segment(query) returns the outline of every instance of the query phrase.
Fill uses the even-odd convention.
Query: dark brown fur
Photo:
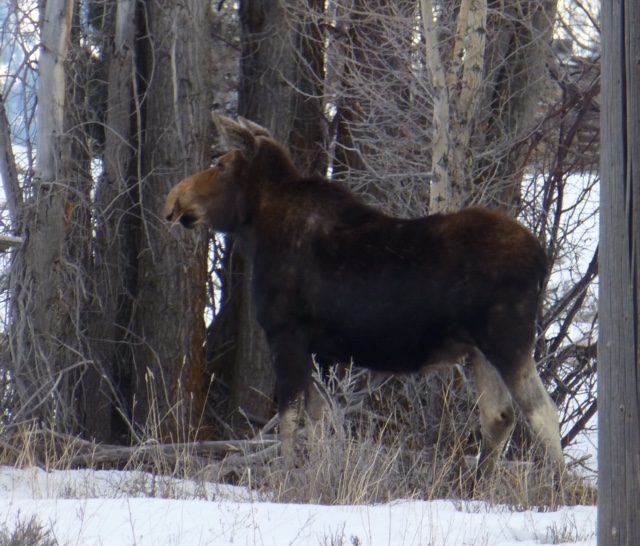
[[[476,207],[449,214],[437,214],[417,219],[396,219],[366,205],[345,188],[319,177],[302,178],[282,147],[250,126],[244,128],[222,119],[228,139],[243,147],[222,157],[217,166],[180,182],[169,194],[165,212],[167,219],[189,227],[204,222],[214,230],[234,234],[253,264],[253,291],[260,323],[265,330],[274,359],[281,416],[295,408],[311,387],[311,353],[346,362],[352,357],[356,365],[394,373],[414,372],[435,363],[453,362],[469,352],[497,371],[498,389],[509,389],[532,422],[542,410],[543,427],[552,428],[548,398],[540,392],[539,378],[531,379],[531,353],[542,284],[547,272],[546,255],[537,238],[517,222],[497,212]],[[498,439],[483,446],[482,459],[495,458],[514,419],[501,401],[496,415],[490,415],[495,402],[488,393],[483,429],[495,428]],[[536,430],[558,463],[554,433]]]

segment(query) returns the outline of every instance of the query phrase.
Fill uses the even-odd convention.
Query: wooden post
[[[601,242],[601,271],[599,304],[600,329],[598,351],[599,463],[598,546],[635,546],[640,538],[640,378],[638,364],[640,345],[640,278],[639,274],[640,254],[640,91],[640,4],[635,0],[604,0],[602,6],[601,212],[600,216]]]

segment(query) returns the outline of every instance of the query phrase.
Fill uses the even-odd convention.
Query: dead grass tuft
[[[398,379],[350,371],[329,381],[325,420],[314,425],[308,423],[300,435],[298,459],[293,465],[283,462],[270,427],[264,430],[264,436],[254,441],[199,442],[197,430],[180,435],[180,442],[165,444],[161,442],[163,417],[156,408],[142,434],[132,446],[105,446],[25,425],[4,430],[0,436],[0,465],[23,467],[37,466],[49,471],[76,468],[112,468],[139,471],[140,481],[133,481],[129,490],[138,495],[184,498],[184,490],[172,486],[174,478],[192,480],[200,484],[223,482],[246,486],[260,498],[290,503],[343,504],[376,504],[398,499],[423,499],[482,500],[520,510],[535,508],[552,509],[560,505],[596,504],[596,489],[572,471],[556,477],[545,468],[531,463],[508,462],[501,466],[493,478],[473,487],[473,465],[467,464],[479,449],[473,392],[461,372],[454,369],[446,374]]]
[[[60,546],[60,544],[51,533],[49,530],[46,530],[44,525],[38,521],[36,517],[32,516],[29,520],[25,520],[18,518],[16,525],[11,528],[5,527],[0,529],[0,546]]]

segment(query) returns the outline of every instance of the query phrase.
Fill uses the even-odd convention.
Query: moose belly
[[[365,331],[346,328],[340,332],[323,329],[311,337],[310,352],[342,362],[349,362],[352,358],[355,365],[378,371],[393,373],[408,373],[415,372],[434,364],[453,364],[472,349],[472,344],[458,336],[453,337],[437,329],[429,331],[404,330],[399,332],[396,327],[383,331]]]

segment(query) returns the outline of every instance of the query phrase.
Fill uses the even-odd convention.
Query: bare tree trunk
[[[486,203],[488,195],[498,204],[512,209],[519,199],[519,189],[525,166],[517,157],[521,142],[526,141],[534,127],[535,118],[543,91],[556,10],[556,1],[534,2],[515,1],[497,5],[486,0],[461,0],[451,48],[441,48],[431,0],[421,0],[421,10],[424,29],[427,62],[434,92],[434,136],[432,150],[433,182],[431,186],[430,212],[456,209],[476,199],[475,194],[481,195]],[[474,162],[472,150],[494,150],[489,159]],[[444,52],[450,53],[451,57],[443,57]]]
[[[601,274],[599,299],[600,333],[598,348],[598,407],[599,411],[598,474],[598,546],[629,546],[637,543],[640,536],[640,520],[637,515],[640,501],[640,379],[638,372],[638,357],[640,353],[640,275],[638,268],[640,257],[640,209],[640,171],[635,165],[640,147],[640,76],[637,63],[640,56],[640,5],[634,0],[618,2],[604,2],[602,8],[602,44],[601,177]]]
[[[184,230],[169,231],[161,212],[168,190],[184,177],[210,166],[210,107],[212,103],[210,80],[209,3],[203,0],[163,0],[140,6],[139,19],[141,42],[138,63],[140,82],[144,86],[144,105],[141,110],[142,126],[140,176],[138,180],[137,204],[141,213],[137,269],[137,292],[131,326],[134,342],[136,417],[141,422],[159,428],[162,435],[175,441],[192,436],[203,423],[207,386],[204,380],[203,369],[208,235],[204,229],[191,232]]]
[[[115,442],[130,434],[126,423],[131,420],[133,408],[133,380],[135,367],[132,347],[135,341],[131,327],[134,318],[135,298],[137,294],[137,267],[140,211],[137,180],[140,173],[139,157],[141,112],[139,106],[141,98],[136,80],[136,34],[135,0],[124,0],[111,7],[112,14],[104,25],[105,34],[114,36],[113,46],[104,51],[104,61],[107,73],[107,99],[105,119],[104,166],[96,188],[96,238],[93,276],[97,290],[93,301],[90,328],[95,365],[102,373],[101,379],[91,386],[94,394],[111,400],[111,405],[98,407],[93,420],[88,426],[102,441]]]
[[[325,50],[324,33],[319,22],[324,15],[324,0],[306,0],[309,15],[298,21],[292,33],[295,46],[295,78],[293,102],[291,106],[293,112],[293,129],[288,138],[288,145],[297,167],[305,174],[326,174],[328,159],[326,151],[326,131],[324,125],[323,101],[325,64]],[[295,9],[299,2],[291,1],[284,4],[287,10]],[[292,19],[289,13],[288,20]]]
[[[5,105],[2,94],[0,92],[0,178],[2,178],[3,189],[7,200],[7,204],[12,230],[18,231],[20,221],[19,216],[23,209],[23,203],[22,192],[19,184],[18,173],[14,155],[12,149],[10,128],[6,113]]]
[[[151,433],[176,440],[192,438],[203,417],[207,387],[202,375],[207,251],[207,233],[170,232],[161,215],[163,201],[170,187],[189,174],[210,164],[209,4],[201,0],[171,1],[149,4],[128,0],[103,4],[102,31],[112,39],[105,59],[96,59],[79,37],[83,22],[79,15],[73,24],[73,0],[47,0],[42,16],[37,147],[37,180],[23,214],[25,244],[16,254],[11,273],[11,359],[18,404],[12,411],[14,420],[34,419],[43,424],[70,432],[83,432],[100,440],[121,440],[140,431],[127,428],[134,419]],[[103,76],[107,104],[104,167],[93,202],[88,109],[91,63],[106,61],[108,74]]]
[[[449,90],[447,86],[444,63],[440,51],[436,30],[436,24],[432,0],[420,0],[421,16],[425,41],[427,63],[434,95],[433,100],[433,107],[434,117],[433,122],[432,159],[433,178],[431,186],[429,212],[433,213],[457,208],[460,200],[454,196],[452,179],[449,166],[453,159],[451,155],[453,148],[451,141],[452,126]]]
[[[64,121],[66,140],[68,144],[65,154],[67,169],[67,183],[68,189],[65,200],[67,260],[73,265],[76,277],[76,284],[71,288],[78,303],[73,326],[76,330],[78,356],[84,357],[87,363],[71,375],[76,386],[74,393],[74,409],[80,430],[100,440],[110,439],[106,434],[109,430],[109,420],[101,418],[113,404],[108,392],[100,387],[104,373],[92,357],[91,342],[86,335],[89,317],[88,313],[95,291],[91,276],[93,267],[92,222],[93,204],[92,200],[93,182],[91,172],[90,133],[87,129],[89,110],[83,106],[88,103],[91,90],[88,79],[91,73],[91,54],[84,44],[81,23],[81,9],[76,9],[73,14],[71,32],[71,44],[67,63],[70,68],[66,88],[66,106],[64,110]]]
[[[74,409],[77,371],[87,365],[78,334],[79,317],[85,298],[83,270],[71,262],[68,240],[72,208],[70,199],[69,141],[65,134],[64,117],[66,76],[65,68],[70,38],[73,0],[48,0],[42,12],[41,35],[40,76],[38,88],[36,181],[33,188],[33,197],[25,205],[23,220],[25,244],[16,253],[11,272],[11,305],[12,327],[10,338],[11,359],[19,406],[13,410],[14,420],[33,419],[40,423],[72,432],[77,431],[78,425]]]
[[[520,189],[525,167],[521,150],[533,131],[540,101],[548,81],[547,65],[549,61],[553,29],[557,8],[557,0],[537,0],[498,2],[490,0],[488,4],[487,32],[491,39],[487,41],[484,65],[484,94],[479,115],[475,118],[475,149],[484,149],[493,151],[475,164],[474,181],[477,193],[485,196],[487,203],[514,213],[520,199]]]
[[[346,20],[344,56],[340,68],[340,95],[336,116],[335,159],[332,167],[332,179],[346,182],[371,202],[380,205],[386,203],[390,189],[381,172],[378,179],[366,171],[376,170],[366,161],[381,155],[379,138],[384,136],[391,144],[402,131],[402,112],[408,109],[410,100],[409,84],[402,75],[404,65],[408,62],[412,38],[412,23],[416,14],[415,2],[403,0],[357,0],[347,7],[339,5],[337,18]],[[359,171],[366,174],[360,177],[352,176]]]

